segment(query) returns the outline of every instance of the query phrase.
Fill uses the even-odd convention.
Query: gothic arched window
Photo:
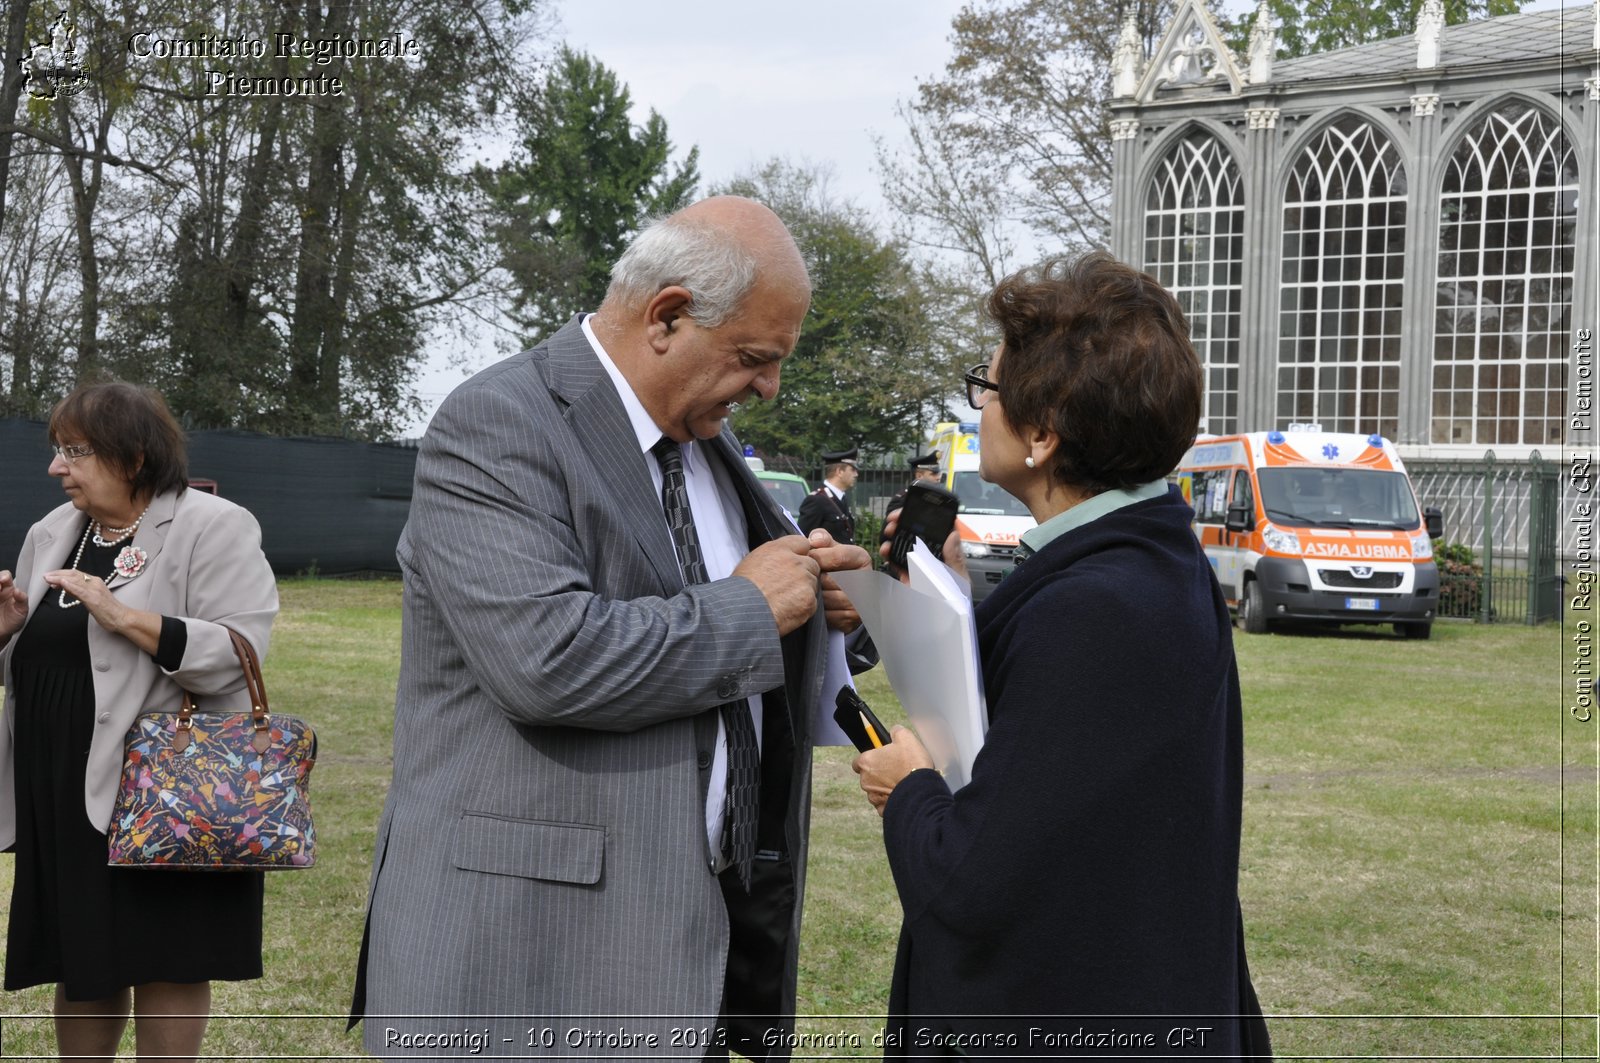
[[[1305,148],[1293,166],[1285,193],[1277,400],[1279,422],[1319,422],[1324,430],[1383,434],[1394,439],[1398,426],[1407,179],[1398,152],[1388,137],[1361,116],[1347,115],[1328,127]]]
[[[1579,179],[1576,155],[1557,121],[1528,104],[1511,102],[1487,115],[1464,135],[1447,164],[1441,194],[1433,372],[1432,443],[1552,445],[1563,439]]]
[[[1145,217],[1144,268],[1172,292],[1184,310],[1190,324],[1191,340],[1205,372],[1204,431],[1219,433],[1238,431],[1240,304],[1242,274],[1243,202],[1238,164],[1210,134],[1197,130],[1173,146],[1160,162],[1149,187]]]

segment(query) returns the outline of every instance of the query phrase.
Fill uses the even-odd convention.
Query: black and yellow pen
[[[874,748],[882,748],[884,743],[880,738],[872,724],[864,713],[857,711],[859,716],[864,730]]]

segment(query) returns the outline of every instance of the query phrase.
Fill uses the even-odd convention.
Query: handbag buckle
[[[176,720],[175,735],[170,746],[171,753],[177,754],[185,751],[191,740],[193,702],[190,694],[185,690],[182,703]]]
[[[251,740],[251,746],[258,754],[265,754],[271,747],[271,737],[268,725],[269,718],[260,705],[256,705],[252,714],[254,733]]]

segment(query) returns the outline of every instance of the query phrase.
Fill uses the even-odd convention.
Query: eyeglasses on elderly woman
[[[992,391],[998,394],[1001,386],[988,377],[989,363],[981,363],[974,366],[964,374],[969,405],[976,410],[981,410],[986,404],[989,398],[988,392]]]
[[[86,445],[68,445],[52,445],[52,451],[68,463],[74,464],[83,457],[93,456],[94,450]]]

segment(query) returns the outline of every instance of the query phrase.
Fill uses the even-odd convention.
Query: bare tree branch
[[[179,187],[182,183],[168,175],[162,167],[106,151],[75,144],[61,136],[35,126],[12,124],[0,124],[0,134],[10,133],[20,135],[49,146],[56,154],[75,157],[90,162],[136,170],[170,187]]]

